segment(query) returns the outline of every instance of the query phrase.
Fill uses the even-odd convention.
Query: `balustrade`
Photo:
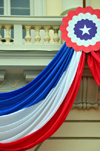
[[[51,37],[49,35],[49,31],[50,29],[54,30],[53,43],[54,44],[59,44],[59,41],[60,39],[58,34],[59,26],[53,26],[53,28],[52,28],[49,26],[43,26],[43,28],[40,27],[42,26],[34,26],[32,29],[30,25],[25,25],[24,28],[26,31],[26,36],[24,38],[26,42],[24,43],[27,44],[32,44],[31,41],[32,38],[30,34],[30,30],[33,29],[35,30],[35,38],[34,36],[35,43],[33,44],[41,44],[41,38],[45,39],[44,40],[44,44],[50,44],[50,41]],[[11,27],[11,25],[5,25],[4,28],[6,32],[5,37],[5,42],[6,40],[5,44],[12,44],[11,39],[10,31]],[[40,29],[44,29],[45,35],[46,36],[42,37],[40,35]],[[1,39],[2,41],[2,36],[0,32],[0,44],[2,44]],[[0,25],[0,30],[2,29],[2,25]],[[17,33],[18,35],[20,34],[18,33]]]
[[[54,32],[54,36],[53,41],[54,39],[54,43],[58,44],[60,39],[58,35],[59,26],[53,26]]]
[[[30,42],[31,40],[30,32],[31,26],[24,26],[25,30],[26,30],[26,34],[25,38],[26,42],[25,44],[33,44]]]
[[[5,44],[11,44],[10,39],[11,41],[11,36],[9,32],[10,32],[11,26],[12,25],[5,25],[4,27],[6,31],[5,40],[6,40]]]
[[[50,26],[44,26],[45,33],[45,37],[44,38],[45,44],[49,44],[50,40],[49,32]]]
[[[0,21],[0,31],[3,29],[6,31],[4,33],[5,35],[3,40],[1,32],[0,33],[0,43],[1,45],[6,44],[12,44],[12,38],[13,40],[13,45],[17,45],[32,44],[59,44],[61,45],[60,39],[58,34],[59,28],[62,23],[62,17],[40,17],[42,18],[30,17],[24,18],[24,21],[20,16],[19,18],[17,17],[13,18],[12,16],[10,17],[1,16]],[[14,30],[14,38],[11,37],[11,31],[12,27]],[[53,34],[51,38],[49,34],[49,33],[52,29],[53,30]],[[26,34],[24,38],[23,35],[23,29],[27,30],[26,31]],[[42,35],[41,33],[42,30]],[[34,31],[34,35],[33,33]],[[52,43],[51,42],[52,40]]]
[[[34,27],[35,31],[35,36],[34,41],[35,39],[35,44],[41,44],[40,41],[41,40],[40,33],[41,26],[36,26]]]

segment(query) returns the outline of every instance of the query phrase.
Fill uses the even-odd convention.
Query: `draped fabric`
[[[41,72],[39,76],[27,85],[24,87],[20,89],[16,90],[12,92],[6,93],[1,93],[0,96],[0,115],[4,115],[7,114],[12,113],[21,109],[28,107],[37,103],[44,99],[52,88],[54,88],[57,84],[60,78],[64,72],[67,68],[72,57],[74,51],[73,48],[68,48],[65,43],[62,48],[60,50],[56,56],[46,68]]]
[[[88,64],[88,65],[93,75],[95,80],[100,87],[100,50],[96,52],[92,51],[88,54],[88,62],[87,60]]]
[[[67,115],[71,108],[77,94],[79,87],[84,66],[85,58],[85,54],[82,52],[76,52],[72,49],[74,48],[69,48],[64,44],[63,46],[55,57],[47,67],[41,72],[39,76],[38,76],[30,83],[24,87],[14,91],[7,93],[1,93],[0,96],[0,150],[5,150],[9,151],[18,150],[25,150],[30,148],[34,146],[43,141],[52,135],[61,125],[64,121]]]

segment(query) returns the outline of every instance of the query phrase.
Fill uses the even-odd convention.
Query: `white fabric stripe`
[[[70,87],[76,73],[77,69],[81,54],[81,52],[74,52],[74,54],[68,68],[64,73],[58,83],[56,87],[52,89],[46,98],[41,102],[26,109],[16,112],[15,113],[3,116],[0,117],[0,122],[2,125],[0,128],[0,130],[4,132],[1,132],[0,133],[0,142],[6,143],[9,142],[16,140],[24,136],[32,133],[39,129],[49,121],[55,113],[63,101]],[[10,121],[8,126],[6,121],[5,123],[5,120],[7,119],[9,122],[9,119],[11,119],[11,124]],[[17,117],[18,122],[15,122],[15,118]],[[5,125],[6,122],[6,127]],[[58,92],[59,90],[59,94]],[[20,117],[21,115],[21,119]],[[36,118],[37,116],[37,120]],[[19,121],[18,119],[19,117]]]

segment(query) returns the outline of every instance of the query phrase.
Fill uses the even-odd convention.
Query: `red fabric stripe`
[[[90,69],[93,75],[95,80],[100,87],[100,50],[96,52],[92,51],[88,54],[88,61],[87,62]]]
[[[76,75],[69,91],[66,97],[58,110],[52,118],[53,119],[50,119],[48,123],[47,123],[40,129],[34,133],[27,136],[16,141],[9,143],[0,143],[0,149],[3,151],[20,151],[24,150],[29,149],[42,142],[48,138],[56,132],[57,130],[62,124],[65,120],[72,106],[78,92],[80,84],[83,71],[85,60],[85,53],[82,53],[82,54],[77,71]]]

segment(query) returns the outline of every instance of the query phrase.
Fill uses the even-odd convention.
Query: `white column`
[[[1,39],[2,41],[2,37],[0,32],[0,45],[1,43],[2,45]],[[0,30],[1,32],[2,26],[2,25],[0,25]]]
[[[14,25],[14,44],[19,45],[17,44],[22,44],[22,25]]]
[[[34,15],[37,16],[45,16],[46,14],[46,0],[34,0]]]
[[[30,16],[34,16],[35,12],[34,7],[34,0],[30,0]]]

